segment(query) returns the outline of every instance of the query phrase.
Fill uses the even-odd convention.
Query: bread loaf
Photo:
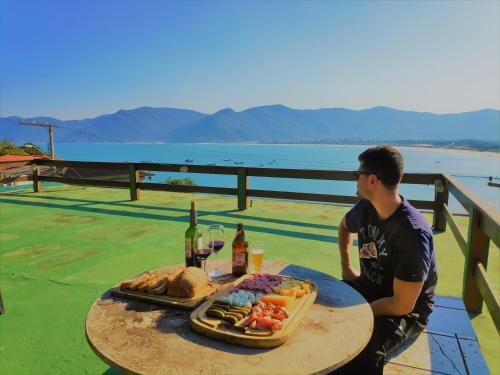
[[[121,283],[121,289],[130,289],[134,290],[138,288],[138,286],[150,277],[151,277],[151,273],[149,272],[145,272],[139,276],[130,280],[125,281]]]
[[[191,298],[198,294],[206,288],[208,284],[208,279],[206,273],[200,269],[196,267],[188,267],[188,268],[179,273],[172,283],[168,285],[167,295],[175,297]]]
[[[155,288],[149,290],[147,291],[153,294],[160,295],[165,293],[167,289],[167,283],[166,281],[164,282]]]
[[[165,293],[169,296],[187,298],[191,298],[205,291],[208,286],[208,280],[207,276],[201,269],[194,267],[187,268],[183,266],[167,272],[163,271],[147,272],[131,280],[128,280],[121,283],[121,289],[128,289],[148,293],[160,295]]]
[[[186,267],[184,266],[180,266],[182,267],[178,267],[172,271],[170,271],[167,275],[167,280],[166,278],[167,286],[167,290],[173,286],[174,285],[174,281],[177,279],[180,274],[186,270]]]

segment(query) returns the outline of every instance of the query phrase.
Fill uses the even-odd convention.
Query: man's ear
[[[378,178],[374,175],[369,175],[369,184],[372,186],[376,184],[378,180]]]

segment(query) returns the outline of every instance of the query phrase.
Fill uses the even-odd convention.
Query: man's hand
[[[360,276],[360,272],[352,267],[350,266],[348,267],[343,267],[342,270],[342,279],[345,281],[352,281]]]

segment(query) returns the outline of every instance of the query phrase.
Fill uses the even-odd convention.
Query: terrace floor
[[[141,201],[130,202],[128,190],[66,186],[48,187],[36,195],[28,185],[25,190],[0,192],[0,286],[6,313],[0,316],[0,372],[7,374],[30,373],[73,374],[114,372],[92,352],[85,339],[84,324],[86,313],[98,296],[120,281],[145,270],[183,262],[183,236],[189,222],[189,200],[197,200],[199,224],[221,223],[227,228],[226,241],[231,242],[238,222],[244,223],[248,240],[265,242],[266,258],[306,266],[340,278],[340,265],[336,239],[338,222],[350,207],[337,205],[268,200],[253,200],[251,208],[238,212],[236,198],[204,195],[157,192],[142,192]],[[461,296],[464,258],[450,231],[434,235],[439,271],[438,295]],[[498,334],[485,306],[482,314],[471,318],[491,373],[500,374],[500,345]],[[500,283],[499,251],[495,247],[490,253],[488,272],[498,291]],[[466,234],[467,217],[458,217],[458,221]],[[223,260],[230,257],[229,245],[219,255]],[[430,222],[433,215],[425,214]]]

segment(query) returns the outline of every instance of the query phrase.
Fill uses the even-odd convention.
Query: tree
[[[167,184],[180,185],[197,186],[197,184],[190,178],[192,177],[187,177],[183,179],[175,179],[170,177],[169,176],[165,182]]]
[[[30,144],[26,144],[23,146],[18,146],[12,142],[12,139],[5,138],[5,139],[0,140],[0,156],[8,154],[27,155],[44,155],[40,148],[34,145]]]

